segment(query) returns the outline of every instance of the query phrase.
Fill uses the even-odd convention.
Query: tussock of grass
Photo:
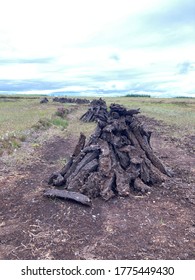
[[[15,150],[21,147],[21,142],[19,138],[17,136],[13,135],[6,135],[5,137],[1,137],[0,140],[0,156],[2,155],[5,150],[8,154],[10,154]]]
[[[68,121],[65,119],[58,117],[51,119],[51,123],[56,126],[62,127],[64,130],[68,125]]]
[[[44,129],[48,129],[52,125],[50,120],[47,118],[44,118],[40,119],[37,123],[32,126],[32,128],[36,129],[34,130]]]
[[[36,124],[32,126],[35,130],[45,130],[51,127],[52,125],[60,127],[64,129],[68,126],[68,122],[67,120],[54,115],[49,119],[50,118],[44,118],[39,120]]]

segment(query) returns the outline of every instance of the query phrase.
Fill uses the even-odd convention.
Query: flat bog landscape
[[[76,147],[81,131],[88,141],[98,125],[94,122],[84,122],[79,119],[88,109],[90,104],[74,102],[62,103],[54,101],[49,97],[47,103],[40,103],[42,97],[36,96],[0,96],[0,259],[5,260],[36,260],[40,259],[61,260],[89,260],[156,259],[171,259],[182,260],[195,259],[195,99],[185,98],[162,99],[126,97],[104,98],[108,107],[113,103],[122,105],[129,110],[141,108],[137,117],[145,129],[152,132],[150,141],[153,152],[168,169],[173,176],[164,176],[164,182],[153,184],[146,193],[132,190],[128,196],[115,196],[106,201],[101,197],[92,198],[91,207],[67,199],[49,198],[43,195],[50,187],[48,181],[52,173],[61,170],[69,160]]]

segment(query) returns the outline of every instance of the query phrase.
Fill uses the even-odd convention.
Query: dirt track
[[[43,197],[43,192],[48,186],[46,181],[52,172],[58,170],[56,162],[70,155],[77,140],[73,136],[66,139],[58,137],[51,138],[43,145],[37,148],[33,156],[33,160],[24,166],[18,165],[10,169],[1,162],[0,167],[0,259],[136,259],[195,259],[195,219],[195,184],[194,180],[195,166],[195,157],[189,152],[193,139],[189,137],[184,145],[166,135],[166,126],[164,135],[159,135],[155,129],[160,124],[153,120],[146,122],[153,129],[152,144],[153,149],[165,164],[173,169],[174,177],[168,180],[161,186],[153,187],[151,193],[144,196],[138,195],[133,195],[129,198],[118,198],[105,202],[100,199],[94,199],[92,207],[85,207],[75,203],[58,199],[54,200]]]

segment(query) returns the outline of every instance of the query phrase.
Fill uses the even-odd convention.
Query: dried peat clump
[[[84,122],[93,122],[98,120],[96,119],[103,119],[107,117],[108,115],[106,102],[100,98],[100,99],[97,100],[95,99],[91,101],[88,111],[83,115],[81,116],[80,120],[82,120]]]
[[[117,195],[122,196],[128,196],[132,190],[145,193],[149,190],[151,186],[163,181],[164,174],[170,176],[165,166],[153,152],[150,142],[151,132],[146,132],[135,114],[139,114],[139,109],[128,110],[123,106],[116,104],[111,104],[109,113],[102,114],[100,110],[96,114],[98,122],[95,132],[91,135],[90,139],[86,142],[86,138],[82,133],[70,159],[60,172],[52,174],[49,180],[49,184],[56,186],[64,186],[64,190],[60,190],[52,189],[45,192],[46,196],[55,196],[73,199],[87,205],[91,204],[89,199],[101,196],[105,201]]]
[[[49,102],[48,98],[46,97],[45,97],[40,100],[40,104],[44,104]]]

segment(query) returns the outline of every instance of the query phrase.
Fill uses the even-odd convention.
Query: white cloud
[[[138,12],[145,11],[157,2],[153,0],[136,0],[138,1],[126,0],[115,1],[107,0],[106,1],[100,0],[96,1],[86,0],[32,0],[28,1],[24,0],[7,0],[0,3],[0,22],[1,42],[3,38],[10,47],[10,51],[6,54],[17,56],[17,55],[26,57],[30,55],[37,56],[43,55],[46,53],[48,55],[56,54],[65,47],[81,43],[86,40],[89,36],[94,34],[107,26],[121,19]]]
[[[177,90],[192,92],[195,88],[193,80],[193,69],[189,67],[184,78],[179,75],[178,65],[182,65],[187,61],[191,66],[195,61],[195,41],[193,36],[195,29],[195,24],[191,11],[194,5],[192,0],[186,0],[185,4],[180,0],[169,1],[165,0],[111,0],[70,0],[7,0],[0,2],[0,63],[0,80],[36,80],[59,82],[75,82],[75,86],[60,87],[61,90],[91,90],[95,89],[116,90],[134,89],[157,90]]]

